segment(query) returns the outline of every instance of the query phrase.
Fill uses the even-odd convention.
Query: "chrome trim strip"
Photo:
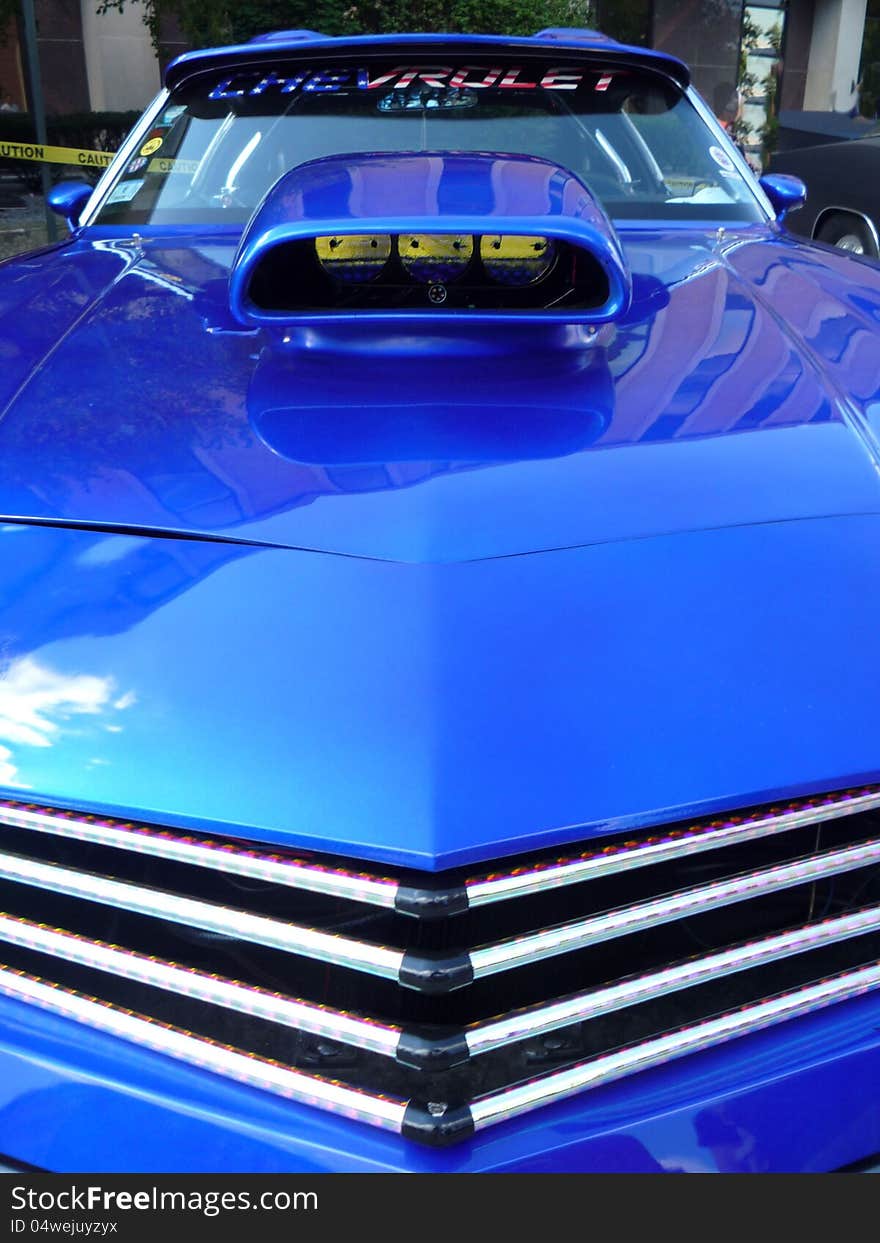
[[[374,1096],[207,1040],[158,1023],[0,966],[0,994],[37,1007],[181,1061],[304,1104],[328,1110],[397,1132],[401,1130],[406,1102],[395,1098]]]
[[[470,952],[475,979],[663,924],[741,901],[747,900],[828,876],[880,862],[880,838],[858,845],[675,892],[631,906],[616,908],[598,915],[484,946]]]
[[[0,831],[7,826],[124,850],[327,895],[389,908],[394,907],[399,882],[392,879],[355,874],[314,865],[296,858],[287,860],[260,851],[257,842],[253,847],[243,848],[232,843],[189,839],[171,830],[138,825],[125,826],[108,819],[79,816],[74,813],[54,813],[49,809],[39,811],[0,800]]]
[[[645,845],[636,839],[603,850],[599,840],[595,853],[586,858],[564,860],[555,865],[525,868],[513,874],[472,879],[465,883],[469,905],[473,907],[562,885],[569,885],[635,868],[669,861],[682,856],[738,844],[761,837],[874,809],[880,808],[880,790],[844,798],[833,794],[828,802],[776,814],[760,813],[753,819],[715,829],[698,825]]]
[[[732,1039],[811,1012],[880,987],[880,962],[869,966],[793,991],[699,1024],[540,1078],[504,1091],[478,1098],[470,1106],[475,1128],[479,1130],[574,1094],[718,1045]]]
[[[395,878],[350,871],[301,859],[278,857],[255,844],[251,849],[229,841],[192,839],[175,829],[132,823],[0,799],[0,841],[4,825],[142,854],[394,910],[401,886]],[[474,907],[668,861],[686,855],[736,845],[762,837],[880,808],[880,789],[859,786],[858,791],[841,792],[805,801],[806,805],[756,813],[751,819],[722,822],[719,828],[704,822],[678,829],[657,829],[614,846],[602,846],[600,838],[591,852],[545,865],[541,862],[511,872],[472,877],[464,883],[468,905]]]
[[[880,929],[880,905],[871,908],[796,929],[698,958],[636,978],[569,997],[556,1002],[516,1013],[472,1027],[464,1035],[472,1057],[500,1047],[651,1000],[664,994],[684,989]]]
[[[9,943],[195,1000],[201,1001],[394,1058],[400,1039],[399,1029],[361,1020],[354,1016],[156,958],[10,915],[0,913],[0,941]]]
[[[112,906],[231,937],[395,980],[403,959],[402,952],[219,905],[78,871],[0,853],[0,878]]]

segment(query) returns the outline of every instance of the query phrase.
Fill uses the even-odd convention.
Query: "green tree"
[[[185,39],[195,47],[245,41],[258,34],[278,29],[313,28],[332,35],[402,31],[496,32],[528,35],[543,26],[598,27],[623,42],[646,45],[650,42],[650,0],[527,0],[95,0],[98,14],[136,4],[157,50],[161,50],[162,33],[169,19],[177,23]],[[0,0],[0,41],[20,11],[20,0]]]
[[[175,19],[187,41],[196,46],[244,41],[273,29],[312,28],[332,35],[389,31],[445,30],[477,33],[495,31],[514,34],[533,33],[539,26],[586,26],[594,22],[597,6],[594,0],[543,0],[539,6],[532,0],[100,0],[97,11],[122,10],[127,4],[138,3],[155,46],[159,49],[165,19]]]

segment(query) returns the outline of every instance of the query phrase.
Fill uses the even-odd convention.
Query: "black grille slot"
[[[0,990],[179,1057],[199,1050],[216,1070],[434,1142],[445,1142],[552,1097],[561,1072],[575,1072],[583,1087],[650,1062],[652,1054],[677,1055],[855,994],[880,982],[880,788],[866,787],[706,822],[602,839],[582,854],[505,859],[495,874],[373,874],[361,864],[23,804],[0,804]]]

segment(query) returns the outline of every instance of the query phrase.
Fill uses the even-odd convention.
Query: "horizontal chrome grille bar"
[[[593,850],[577,857],[469,879],[464,883],[469,906],[474,907],[545,890],[550,888],[569,885],[702,852],[740,844],[766,836],[880,808],[880,788],[867,787],[856,791],[848,791],[805,801],[801,804],[763,810],[750,817],[731,817],[705,824],[699,824],[602,848],[600,844]]]
[[[394,1058],[400,1039],[400,1028],[368,1020],[183,966],[0,912],[0,941],[173,993]]]
[[[404,1127],[409,1102],[396,1098],[374,1095],[287,1067],[181,1031],[0,965],[0,995],[32,1005],[167,1056],[300,1103],[324,1109],[399,1133]],[[478,1131],[584,1091],[713,1047],[728,1041],[853,998],[880,987],[880,964],[875,963],[642,1043],[474,1100],[466,1110],[470,1124]],[[425,1135],[426,1142],[441,1142]]]
[[[741,874],[732,878],[678,891],[661,897],[541,931],[512,938],[472,950],[470,957],[474,977],[479,978],[663,924],[823,878],[880,862],[880,839],[773,867]]]
[[[314,1106],[394,1131],[400,1132],[407,1103],[398,1099],[366,1093],[190,1034],[143,1016],[120,1010],[90,997],[64,989],[0,965],[0,994],[32,1005],[170,1057],[303,1104]]]
[[[636,978],[566,998],[552,1004],[523,1011],[470,1028],[465,1035],[470,1055],[476,1056],[511,1043],[540,1035],[735,973],[768,964],[786,957],[806,952],[880,929],[880,906],[868,909],[799,928],[698,958]]]
[[[766,808],[746,815],[732,815],[603,846],[600,838],[591,850],[570,858],[542,861],[474,877],[445,887],[434,882],[423,890],[382,875],[233,842],[196,837],[177,830],[9,800],[0,800],[0,834],[4,826],[119,849],[388,909],[424,918],[437,918],[461,910],[565,886],[706,851],[742,844],[763,837],[880,808],[880,787],[864,786]]]
[[[475,1128],[479,1130],[578,1093],[663,1064],[675,1059],[715,1047],[732,1039],[855,997],[880,987],[880,962],[795,990],[695,1025],[595,1059],[474,1100],[469,1108]]]
[[[401,1039],[401,1028],[213,975],[0,912],[0,941],[153,987],[386,1056],[395,1058]],[[874,907],[699,958],[634,979],[598,989],[472,1027],[464,1033],[467,1052],[473,1057],[521,1040],[532,1038],[676,991],[880,929],[880,907]]]
[[[4,801],[0,801],[0,831],[3,825],[124,850],[308,891],[389,908],[394,907],[399,883],[392,879],[347,871],[292,857],[287,858],[254,848],[210,840],[200,840],[170,830]]]
[[[0,854],[0,879],[32,886],[188,926],[337,965],[396,980],[403,958],[401,952],[230,908],[128,883],[14,856]]]

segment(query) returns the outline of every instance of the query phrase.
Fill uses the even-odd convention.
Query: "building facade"
[[[98,0],[36,0],[39,60],[47,113],[55,115],[96,111],[140,111],[160,87],[160,64],[143,21],[141,4],[127,3],[122,12],[115,10],[97,14]],[[24,110],[26,106],[25,75],[17,25],[12,22],[0,47],[0,88],[7,103]],[[162,59],[166,61],[189,47],[170,23],[162,33]]]

